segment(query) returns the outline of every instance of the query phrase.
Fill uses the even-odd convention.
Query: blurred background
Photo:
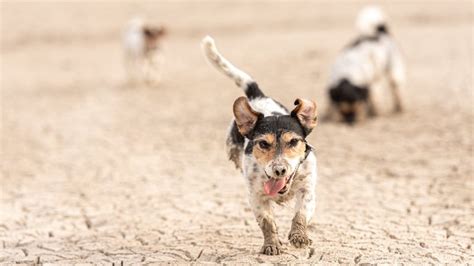
[[[247,190],[243,177],[227,159],[224,144],[233,101],[242,94],[241,90],[207,64],[200,50],[200,41],[206,35],[212,35],[224,55],[255,78],[266,93],[289,107],[297,97],[314,98],[321,113],[327,105],[326,87],[330,67],[338,52],[356,36],[354,22],[358,11],[371,2],[357,1],[270,2],[205,1],[155,2],[23,2],[1,1],[1,102],[0,263],[77,263],[217,262],[256,263],[261,262],[386,263],[474,263],[472,243],[474,238],[473,127],[473,1],[384,1],[379,5],[389,17],[389,26],[404,55],[408,77],[407,85],[401,89],[406,111],[400,115],[390,115],[390,102],[381,89],[377,102],[383,113],[375,119],[351,127],[335,123],[320,123],[309,139],[316,149],[319,169],[318,204],[310,229],[313,246],[307,250],[287,249],[281,257],[269,257],[258,254],[262,241],[261,234],[247,203]],[[140,16],[157,25],[165,25],[169,34],[163,39],[164,68],[159,86],[128,85],[123,62],[122,34],[129,19]],[[290,225],[292,208],[290,203],[276,214],[281,237],[284,241]]]

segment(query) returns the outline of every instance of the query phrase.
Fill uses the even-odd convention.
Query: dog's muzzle
[[[267,175],[268,179],[264,184],[264,192],[265,194],[270,196],[274,196],[277,194],[283,194],[289,191],[289,185],[290,185],[296,173],[296,171],[290,175],[284,176],[280,178],[273,178]]]

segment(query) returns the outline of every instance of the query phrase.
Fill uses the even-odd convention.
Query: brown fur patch
[[[253,155],[256,159],[257,161],[260,165],[264,165],[271,161],[275,156],[277,151],[276,148],[276,137],[274,134],[268,133],[270,134],[265,134],[255,139],[255,145],[253,148]],[[262,149],[258,143],[260,142],[258,141],[265,141],[270,145],[269,149]]]
[[[164,36],[166,31],[165,31],[164,27],[148,26],[144,26],[143,28],[143,32],[145,39],[145,48],[146,52],[148,52],[157,49],[159,46],[159,42],[163,35]]]
[[[301,124],[306,130],[311,131],[317,124],[317,116],[316,103],[312,101],[304,99],[299,98],[295,100],[295,103],[293,103],[297,106],[292,110],[291,115],[295,117],[299,120]]]
[[[339,104],[339,108],[341,112],[341,113],[345,114],[348,113],[352,113],[356,111],[355,104],[351,104],[346,102],[343,102]]]
[[[293,132],[285,132],[278,140],[275,135],[271,133],[265,134],[255,139],[255,145],[252,152],[257,161],[261,165],[265,165],[278,156],[277,152],[277,140],[280,147],[281,147],[281,155],[285,158],[293,159],[298,157],[303,158],[306,150],[306,146],[302,138],[297,134]],[[258,145],[259,141],[265,141],[271,146],[267,149],[263,149]],[[296,146],[292,147],[289,143],[294,139],[299,139],[299,140]]]
[[[355,113],[356,117],[356,120],[361,121],[365,119],[368,114],[370,116],[371,109],[370,107],[370,103],[368,103],[368,112],[365,112],[365,109],[367,109],[366,103],[362,102],[359,101],[354,103],[349,103],[345,102],[338,104],[338,107],[341,113],[342,114],[346,114]],[[343,118],[342,116],[341,119]]]
[[[263,115],[253,110],[250,105],[247,98],[242,96],[236,99],[233,106],[233,110],[235,121],[239,131],[243,136],[247,136],[254,127],[258,119],[258,118]]]
[[[292,132],[287,132],[281,135],[280,143],[282,147],[283,155],[285,158],[289,158],[304,157],[306,149],[306,146],[302,138],[298,135]],[[290,142],[294,139],[298,139],[301,141],[298,141],[297,145],[293,147],[290,147]]]

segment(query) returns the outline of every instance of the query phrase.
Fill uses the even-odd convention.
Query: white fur
[[[356,27],[361,35],[366,35],[370,36],[376,33],[376,29],[378,25],[386,23],[386,16],[379,7],[373,6],[367,6],[360,11],[356,20]]]
[[[206,36],[202,41],[202,48],[207,59],[211,64],[223,73],[235,81],[238,86],[245,90],[247,88],[247,84],[248,84],[254,81],[248,74],[241,70],[236,67],[221,55],[217,49],[214,39],[210,36]]]
[[[253,110],[254,110],[261,113],[265,116],[270,116],[275,112],[283,114],[287,114],[289,113],[272,99],[267,97],[262,97],[264,98],[258,98],[254,99],[249,102]]]
[[[142,55],[145,48],[145,44],[143,36],[142,31],[144,24],[143,20],[139,18],[134,18],[129,21],[123,37],[123,42],[126,55],[132,57],[139,57]]]

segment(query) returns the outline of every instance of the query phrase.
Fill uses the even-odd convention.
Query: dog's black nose
[[[275,166],[274,168],[274,172],[277,177],[281,177],[285,175],[287,171],[286,167],[284,166]]]
[[[345,122],[349,124],[350,125],[354,124],[355,120],[356,120],[356,116],[355,113],[351,112],[351,113],[344,114],[344,118]]]

